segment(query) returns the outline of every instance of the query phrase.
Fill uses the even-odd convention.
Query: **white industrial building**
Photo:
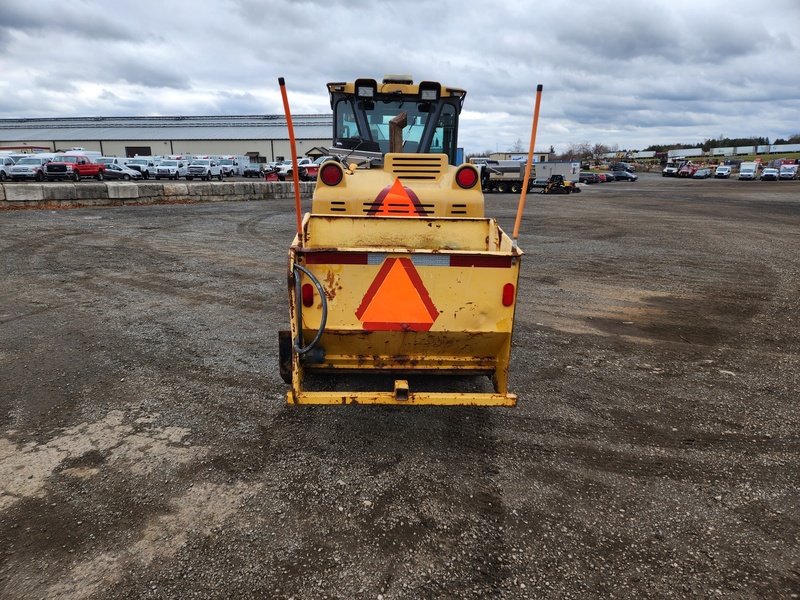
[[[40,152],[53,152],[78,147],[91,151],[99,151],[105,156],[131,157],[137,155],[247,155],[254,162],[270,162],[292,158],[287,119],[282,115],[256,115],[252,116],[184,116],[130,117],[37,118],[0,119],[0,151],[29,153]],[[313,156],[318,147],[331,145],[332,115],[293,115],[294,134],[298,156]]]

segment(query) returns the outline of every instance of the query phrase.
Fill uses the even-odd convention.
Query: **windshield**
[[[160,166],[168,167],[173,166],[177,166],[177,161],[171,160],[165,160],[160,162]]]
[[[19,165],[36,165],[41,164],[41,159],[35,158],[24,158],[19,160],[16,164]]]
[[[423,102],[416,96],[405,96],[401,94],[378,94],[376,101],[357,99],[349,95],[340,95],[334,104],[335,130],[335,141],[344,147],[384,153],[389,152],[389,122],[403,112],[407,113],[406,125],[402,131],[403,152],[410,153],[424,152],[448,154],[451,164],[455,163],[458,106],[454,102],[442,97],[437,101]]]
[[[77,163],[78,161],[78,157],[76,156],[63,156],[56,159],[58,162],[69,163]]]
[[[132,164],[145,165],[148,163],[147,159],[132,159],[127,161],[128,164]]]

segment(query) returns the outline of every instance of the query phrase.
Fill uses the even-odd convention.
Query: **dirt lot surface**
[[[0,217],[0,595],[3,599],[258,598],[292,599],[653,598],[800,598],[800,182],[687,181],[643,175],[639,182],[596,184],[573,196],[529,196],[519,244],[524,250],[510,387],[520,395],[517,408],[287,407],[277,365],[277,329],[287,327],[285,256],[295,223],[291,201],[1,212]],[[512,230],[517,198],[492,195],[486,211]]]

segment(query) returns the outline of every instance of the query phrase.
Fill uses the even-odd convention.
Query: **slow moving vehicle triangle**
[[[384,188],[377,196],[368,214],[371,216],[426,216],[427,213],[416,195],[411,189],[403,186],[399,178],[397,178],[391,187]]]
[[[388,258],[384,262],[357,310],[356,315],[365,330],[380,331],[428,331],[438,316],[438,312],[430,298],[410,258]]]

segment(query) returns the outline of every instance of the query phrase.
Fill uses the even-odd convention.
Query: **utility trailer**
[[[474,157],[469,160],[480,169],[483,192],[490,193],[494,192],[520,194],[524,183],[526,170],[526,163],[518,160],[498,160],[481,157]],[[547,161],[532,163],[526,191],[530,192],[533,187],[545,187],[553,176],[562,176],[565,182],[570,182],[572,186],[576,188],[580,178],[580,163],[567,161]]]

